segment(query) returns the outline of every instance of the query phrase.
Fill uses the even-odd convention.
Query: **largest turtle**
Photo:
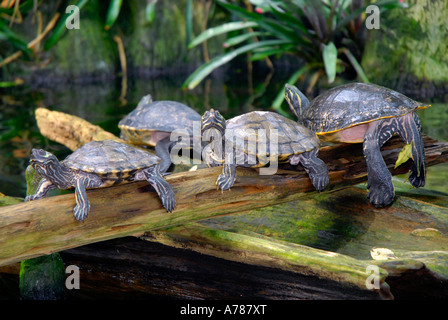
[[[75,199],[77,204],[74,209],[74,218],[79,221],[84,221],[89,213],[90,206],[87,196],[86,189],[106,187],[134,181],[147,180],[159,195],[163,205],[168,212],[173,212],[175,205],[174,192],[169,184],[162,176],[159,169],[160,158],[143,150],[121,143],[110,140],[90,142],[78,149],[61,162],[51,153],[41,149],[33,149],[30,162],[33,168],[39,173],[42,178],[34,195],[26,197],[25,202],[45,197],[49,190],[57,188],[62,189],[75,188]]]
[[[182,147],[186,149],[193,149],[193,127],[196,120],[198,127],[198,132],[201,119],[201,115],[191,108],[186,105],[176,101],[163,100],[157,101],[153,101],[151,95],[149,94],[142,98],[136,108],[122,119],[117,126],[121,129],[122,137],[126,139],[133,144],[155,147],[156,154],[161,158],[160,170],[163,174],[168,169],[172,163],[170,153],[173,147],[181,140],[185,140]],[[198,144],[197,154],[200,154],[200,144]],[[176,133],[172,140],[171,135],[174,132]]]
[[[410,170],[409,182],[415,187],[424,187],[426,172],[424,146],[421,131],[420,121],[415,111],[426,107],[398,92],[375,84],[357,83],[351,83],[333,88],[318,96],[310,102],[307,98],[297,87],[287,84],[285,86],[285,98],[298,118],[298,123],[302,124],[315,132],[321,139],[334,142],[357,143],[363,143],[363,150],[367,165],[368,177],[367,187],[369,190],[368,197],[371,203],[378,208],[392,204],[395,194],[391,175],[382,157],[380,150],[383,144],[396,134],[400,136],[406,144],[412,143],[412,155],[413,163]]]

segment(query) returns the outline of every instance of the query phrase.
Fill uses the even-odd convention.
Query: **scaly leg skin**
[[[87,178],[81,177],[76,180],[75,187],[75,199],[77,204],[74,209],[74,215],[75,219],[79,221],[83,221],[87,218],[90,208],[90,204],[87,197],[86,188],[87,182],[88,184]]]
[[[321,191],[325,189],[329,182],[329,175],[327,166],[321,159],[317,157],[318,151],[317,148],[307,152],[296,155],[291,156],[290,161],[291,165],[296,165],[300,163],[302,165],[309,176],[312,183],[316,190]]]
[[[58,188],[52,183],[52,182],[44,178],[42,178],[39,183],[36,193],[34,195],[30,195],[25,198],[25,201],[30,201],[40,199],[45,197],[50,190]]]
[[[396,118],[387,118],[389,119],[380,120],[370,124],[369,127],[364,136],[363,149],[367,165],[368,177],[367,187],[369,190],[368,197],[371,203],[376,207],[382,207],[392,204],[395,195],[394,188],[392,181],[392,176],[387,167],[383,159],[380,149],[383,144],[392,137],[394,133],[397,133],[397,122]]]
[[[222,172],[217,179],[216,184],[221,191],[228,190],[233,186],[236,178],[236,164],[244,164],[244,153],[242,152],[238,154],[235,153],[235,150],[229,148],[229,150],[225,150],[224,160],[225,159],[223,166]]]
[[[398,119],[398,134],[404,141],[407,144],[412,142],[412,156],[413,162],[411,166],[410,171],[409,181],[411,185],[417,188],[425,185],[426,170],[425,159],[424,145],[423,140],[420,129],[421,127],[419,118],[415,112],[412,112],[399,118]]]
[[[136,173],[135,180],[147,180],[155,190],[159,197],[163,205],[167,212],[171,213],[174,209],[176,204],[173,190],[169,183],[165,180],[160,172],[159,164],[145,169],[144,169]]]
[[[163,175],[169,168],[172,162],[171,161],[170,150],[171,148],[174,144],[174,142],[170,141],[170,136],[167,137],[161,140],[156,144],[155,149],[156,155],[163,160],[159,163],[160,167],[160,171]]]
[[[236,178],[236,165],[234,164],[224,164],[223,167],[223,173],[219,175],[216,182],[219,187],[222,191],[230,189],[233,185]]]
[[[75,176],[73,185],[75,188],[75,199],[77,204],[74,209],[74,216],[76,220],[80,221],[84,221],[87,217],[89,213],[90,209],[90,204],[88,200],[86,191],[87,189],[98,188],[102,186],[103,182],[101,178],[95,174],[93,174],[82,172],[78,172]]]

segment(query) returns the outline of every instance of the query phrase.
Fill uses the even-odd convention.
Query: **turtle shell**
[[[236,150],[242,151],[248,154],[255,155],[260,161],[270,154],[271,140],[275,142],[273,135],[276,132],[272,130],[277,129],[277,142],[278,149],[277,151],[280,161],[284,161],[294,154],[298,154],[309,151],[319,146],[319,141],[315,133],[303,126],[299,125],[294,121],[274,112],[264,111],[253,111],[227,120],[226,125],[226,145],[229,144]],[[266,139],[266,151],[255,148],[248,147],[252,142],[252,146],[256,146],[265,141],[262,139]],[[266,131],[259,131],[261,129]]]
[[[193,121],[201,122],[201,115],[189,107],[181,103],[173,101],[160,101],[152,102],[148,99],[142,100],[137,107],[120,121],[118,125],[124,134],[134,143],[140,143],[144,144],[155,145],[158,140],[167,136],[172,132],[180,129],[187,130],[188,134],[193,135]],[[162,134],[159,138],[149,137],[152,135],[157,135],[158,131]]]
[[[327,91],[313,99],[303,112],[301,116],[301,123],[318,134],[323,134],[335,132],[341,130],[357,125],[385,118],[402,116],[419,108],[426,108],[415,101],[398,92],[375,84],[357,83],[352,83],[333,88]]]
[[[106,176],[110,174],[119,173],[124,177],[131,172],[152,166],[158,163],[161,160],[156,156],[143,150],[133,147],[129,145],[110,140],[105,140],[101,141],[93,141],[86,144],[69,155],[62,163],[66,166],[73,169],[97,174],[101,176]]]

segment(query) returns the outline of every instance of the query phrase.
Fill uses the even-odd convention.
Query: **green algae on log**
[[[440,298],[448,296],[448,207],[435,206],[430,203],[398,195],[394,205],[388,208],[376,209],[365,201],[366,191],[357,187],[350,187],[342,190],[316,195],[310,198],[234,214],[230,216],[217,217],[177,227],[146,233],[145,239],[234,261],[283,269],[328,279],[365,289],[367,267],[375,265],[381,268],[382,294],[386,299],[389,285],[391,297],[401,298],[410,297],[411,292],[415,297]],[[393,252],[394,259],[381,259],[371,256],[371,249],[380,247]],[[415,231],[424,228],[436,230],[439,237],[435,238],[426,237],[416,238]],[[448,194],[440,196],[448,200]]]

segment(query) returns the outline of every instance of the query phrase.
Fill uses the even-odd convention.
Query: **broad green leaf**
[[[325,69],[327,75],[328,81],[328,83],[332,83],[335,79],[336,74],[337,58],[337,49],[333,42],[331,42],[326,45],[323,45],[323,58]]]
[[[247,11],[243,8],[236,5],[231,4],[227,2],[219,0],[215,0],[217,3],[232,13],[240,17],[257,23],[259,27],[264,29],[280,39],[291,40],[300,43],[306,43],[301,38],[296,32],[296,31],[280,21],[265,17],[257,13]]]
[[[28,48],[28,44],[23,40],[22,40],[20,36],[13,31],[0,20],[0,39],[8,41],[9,43],[13,45],[15,49],[22,51],[27,57],[31,54],[32,51]]]
[[[105,30],[109,30],[111,27],[115,22],[120,12],[122,3],[122,0],[111,0],[108,10],[106,18]]]
[[[155,8],[157,1],[158,0],[154,0],[147,4],[147,5],[145,9],[145,19],[147,24],[151,24],[153,21],[155,17]]]
[[[353,55],[348,49],[344,48],[340,48],[339,51],[343,52],[347,57],[352,65],[356,71],[358,75],[362,80],[363,82],[368,83],[369,83],[369,80],[365,74],[363,69],[362,67]]]
[[[248,32],[241,35],[236,36],[228,39],[223,43],[223,46],[226,48],[239,44],[253,37],[257,36],[261,36],[268,35],[268,33],[262,32]]]
[[[67,18],[71,15],[70,13],[66,13],[59,21],[58,23],[46,41],[43,48],[47,51],[48,50],[56,44],[56,43],[61,37],[66,30],[66,22]],[[89,0],[79,0],[76,5],[79,9],[81,12],[81,9],[85,6],[88,1]]]
[[[303,22],[298,19],[290,13],[281,12],[277,10],[273,9],[275,10],[272,10],[273,14],[280,20],[289,26],[295,29],[296,29],[304,35],[307,36],[309,33],[307,29],[304,25]]]
[[[289,52],[292,52],[291,48],[293,48],[293,46],[289,44],[288,44],[284,46],[270,47],[262,48],[259,50],[254,51],[251,57],[250,58],[251,61],[256,61],[264,59],[269,56],[281,54],[285,54]]]
[[[395,168],[406,162],[411,158],[412,160],[412,155],[413,143],[411,142],[404,146],[400,152],[396,161],[394,169]]]
[[[270,46],[278,44],[278,45],[288,43],[284,40],[267,40],[253,43],[243,46],[225,54],[223,54],[210,60],[210,61],[202,65],[197,69],[187,78],[182,87],[183,88],[187,88],[190,90],[194,89],[200,82],[214,70],[224,64],[227,63],[239,55],[246,53],[258,48],[265,46]]]
[[[200,34],[189,44],[188,48],[190,49],[210,38],[215,36],[233,31],[239,30],[247,28],[252,28],[257,26],[257,23],[251,22],[237,21],[239,22],[234,22],[226,23],[216,27],[210,28],[204,31]]]

